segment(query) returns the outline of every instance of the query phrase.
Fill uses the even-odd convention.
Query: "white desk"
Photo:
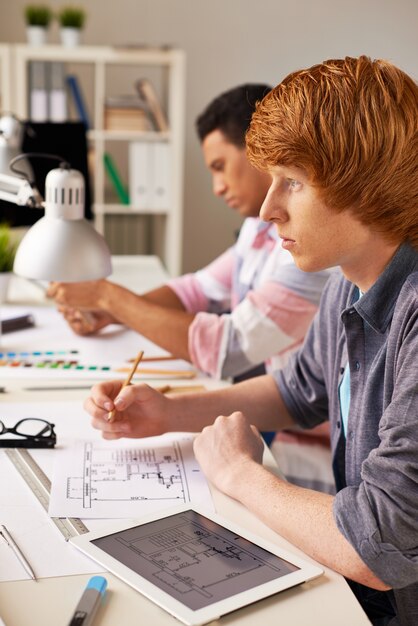
[[[281,624],[292,626],[366,626],[370,623],[343,578],[325,567],[325,575],[311,582],[264,600],[223,618],[220,622],[225,625],[253,626],[259,624],[274,626]],[[90,576],[86,574],[29,581],[7,582],[0,583],[0,616],[7,626],[57,626],[67,623]],[[105,573],[109,583],[106,601],[100,609],[94,622],[95,626],[135,626],[139,623],[148,626],[179,626],[179,622],[112,575]],[[213,497],[217,511],[255,533],[296,553],[301,552],[265,526],[239,504],[212,488]],[[132,265],[126,257],[115,263],[115,277],[127,263],[131,275],[124,274],[121,281],[129,287],[138,276],[137,290],[142,291],[162,283],[165,277],[163,267],[148,257],[134,257]],[[58,400],[53,393],[24,391],[29,381],[7,381],[7,393],[1,394],[0,401],[15,402],[39,401],[45,402]],[[10,295],[11,303],[28,302],[27,294],[19,289],[19,280],[15,279]],[[68,390],[59,392],[59,400],[83,401],[87,391]],[[276,468],[272,455],[267,450],[264,463],[274,472]],[[29,285],[39,305],[43,303],[42,293],[35,285]],[[217,382],[205,380],[205,386],[215,386]],[[148,282],[143,286],[145,276]],[[51,532],[55,532],[51,524]]]

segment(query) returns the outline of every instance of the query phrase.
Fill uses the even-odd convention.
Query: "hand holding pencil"
[[[130,385],[132,378],[135,373],[138,366],[142,359],[144,353],[141,349],[138,354],[135,360],[127,378],[122,385],[121,390],[129,385]],[[110,423],[114,421],[115,417],[116,409],[114,409],[109,413],[108,418],[108,422]]]

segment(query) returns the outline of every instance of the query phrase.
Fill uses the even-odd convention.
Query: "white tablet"
[[[244,530],[216,514],[210,513],[197,506],[184,505],[145,517],[140,520],[114,524],[106,530],[91,532],[69,539],[72,544],[145,596],[186,624],[193,626],[204,624],[251,603],[319,576],[324,572],[318,567]]]

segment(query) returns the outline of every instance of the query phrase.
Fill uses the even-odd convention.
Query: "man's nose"
[[[273,194],[270,189],[260,209],[260,218],[266,222],[274,220],[274,221],[285,222],[288,218],[288,216],[284,194],[277,193],[277,189]]]
[[[213,192],[215,196],[220,196],[224,195],[227,187],[226,184],[225,180],[223,176],[214,176],[213,181]]]

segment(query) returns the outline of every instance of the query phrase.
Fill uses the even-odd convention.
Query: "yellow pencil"
[[[138,354],[135,360],[127,378],[122,385],[122,389],[130,385],[133,375],[134,375],[137,368],[142,359],[144,353],[141,349]],[[108,422],[113,422],[114,420],[116,410],[114,408],[108,415]]]
[[[196,370],[170,370],[155,368],[145,368],[141,366],[141,367],[136,374],[138,377],[142,374],[154,375],[167,377],[182,378],[192,378],[196,377]],[[120,367],[115,369],[114,371],[120,373],[124,373],[129,371],[129,368],[124,367]]]
[[[172,355],[165,355],[161,356],[150,356],[144,357],[142,361],[145,362],[164,361],[177,360],[181,360],[176,357]],[[132,359],[128,359],[128,362],[132,362],[136,359],[130,358]]]
[[[179,386],[174,386],[166,385],[159,387],[155,387],[156,390],[163,394],[172,393],[184,393],[191,392],[191,393],[204,390],[207,388],[201,385]]]

